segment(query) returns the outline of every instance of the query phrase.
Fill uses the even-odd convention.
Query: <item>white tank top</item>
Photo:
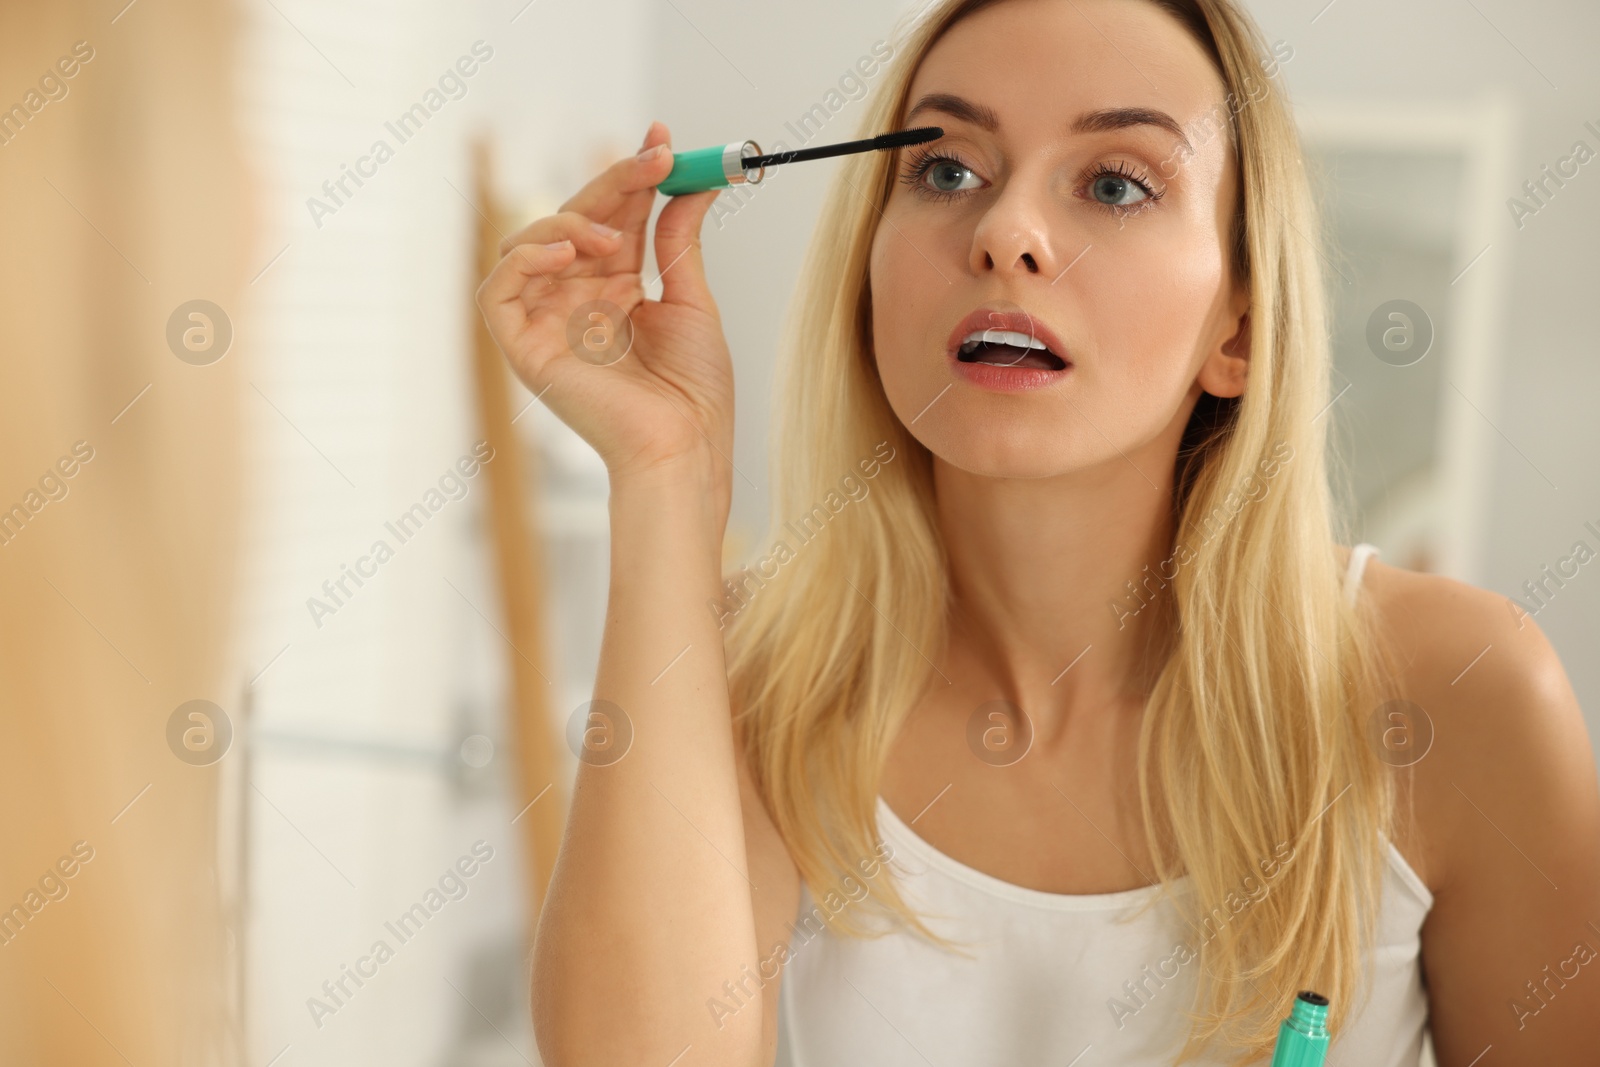
[[[1115,921],[1160,892],[1159,884],[1105,894],[1054,894],[1010,884],[960,863],[926,843],[879,798],[877,809],[880,837],[894,849],[889,863],[908,902],[938,934],[963,942],[971,958],[946,952],[900,927],[874,940],[838,937],[817,922],[799,922],[817,906],[804,885],[780,992],[780,1063],[796,1067],[977,1067],[1049,1065],[1053,1067],[1167,1067],[1181,1045],[1197,979],[1192,936],[1166,899],[1129,924]],[[1328,1067],[1416,1067],[1423,1047],[1427,1010],[1419,963],[1419,930],[1432,905],[1433,895],[1390,841],[1379,925],[1363,981],[1371,994],[1330,1048]],[[1353,598],[1372,545],[1354,546],[1345,584]],[[1194,1062],[1201,1067],[1225,1064],[1226,1056]],[[1189,892],[1186,876],[1173,889]]]

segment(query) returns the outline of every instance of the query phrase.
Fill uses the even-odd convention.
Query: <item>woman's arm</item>
[[[748,974],[755,974],[765,981],[759,982],[762,1014],[760,1067],[770,1067],[775,1062],[778,1036],[779,995],[790,953],[792,925],[796,922],[800,895],[799,873],[758,792],[742,752],[739,756],[739,780],[751,877],[756,887],[752,893],[758,957],[750,960]],[[719,988],[718,997],[727,991]]]
[[[1390,598],[1406,607],[1393,620],[1413,658],[1408,674],[1414,697],[1433,720],[1434,746],[1415,767],[1419,817],[1436,847],[1435,904],[1422,930],[1422,951],[1438,1067],[1550,1067],[1600,1062],[1600,797],[1594,751],[1578,703],[1555,652],[1531,618],[1512,610],[1504,598],[1458,582],[1384,569],[1403,594]]]
[[[621,707],[634,733],[627,755],[608,765],[580,762],[570,817],[538,930],[534,960],[535,1026],[542,1054],[552,1066],[629,1063],[668,1065],[689,1048],[681,1063],[755,1066],[762,1041],[763,1011],[758,1003],[718,1020],[706,1005],[757,956],[752,884],[732,736],[722,641],[713,613],[706,607],[721,583],[709,458],[614,482],[610,505],[612,563],[609,601],[595,696]]]
[[[600,454],[610,474],[611,566],[607,616],[594,695],[612,721],[582,750],[569,820],[535,936],[532,993],[536,1037],[545,1061],[555,1067],[616,1063],[757,1067],[768,1013],[761,1003],[717,1019],[706,1002],[757,959],[756,877],[746,848],[747,818],[735,756],[722,637],[710,604],[719,594],[722,539],[729,509],[733,416],[732,364],[700,251],[699,232],[715,191],[678,197],[663,206],[655,224],[654,253],[663,268],[661,300],[646,299],[641,274],[655,189],[671,168],[668,130],[655,123],[638,158],[617,162],[550,215],[509,238],[477,297],[493,336],[524,383]],[[755,857],[770,867],[771,843],[755,823]],[[764,917],[777,897],[762,897]]]

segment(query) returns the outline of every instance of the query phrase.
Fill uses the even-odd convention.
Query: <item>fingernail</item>
[[[564,248],[569,246],[573,243],[569,240],[563,240],[544,245],[548,249],[555,250]]]
[[[637,158],[641,161],[646,162],[657,159],[666,149],[667,145],[657,145],[639,153]]]
[[[605,237],[610,238],[617,236],[621,231],[599,222],[591,222],[592,230]]]

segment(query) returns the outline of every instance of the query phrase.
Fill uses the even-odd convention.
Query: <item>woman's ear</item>
[[[1211,395],[1223,398],[1242,396],[1247,381],[1251,338],[1249,309],[1247,305],[1237,316],[1235,332],[1205,359],[1197,380],[1202,389]]]

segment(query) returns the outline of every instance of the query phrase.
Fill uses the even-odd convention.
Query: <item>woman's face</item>
[[[941,139],[899,151],[899,172],[876,232],[869,263],[876,362],[891,406],[917,439],[944,462],[978,475],[1032,478],[1133,460],[1153,480],[1169,462],[1200,391],[1231,397],[1243,391],[1248,332],[1240,332],[1249,292],[1230,281],[1228,246],[1237,179],[1226,127],[1225,89],[1203,49],[1174,18],[1144,0],[1008,0],[957,23],[928,53],[913,80],[905,126],[941,126]],[[959,359],[961,338],[988,328],[993,342]]]

